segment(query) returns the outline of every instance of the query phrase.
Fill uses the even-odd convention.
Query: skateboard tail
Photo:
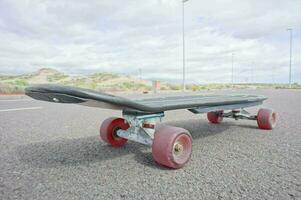
[[[59,103],[82,103],[86,102],[86,100],[78,97],[71,96],[64,94],[51,93],[47,93],[31,91],[30,88],[26,88],[25,93],[28,96],[34,99],[44,101]]]
[[[143,106],[137,103],[136,103],[124,98],[104,93],[98,93],[96,97],[91,93],[91,90],[74,88],[73,87],[52,85],[36,85],[38,86],[29,87],[25,88],[25,94],[30,97],[34,99],[42,101],[46,101],[56,103],[64,103],[77,104],[90,107],[94,107],[101,108],[119,110],[124,110],[129,109],[134,110]],[[151,108],[148,109],[151,110]]]

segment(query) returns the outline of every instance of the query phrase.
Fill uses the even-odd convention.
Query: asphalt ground
[[[99,141],[99,127],[102,121],[108,117],[121,115],[121,111],[106,110],[75,105],[57,104],[37,101],[24,97],[12,96],[0,97],[0,199],[132,199],[301,199],[301,91],[295,90],[262,90],[250,92],[267,95],[269,99],[261,106],[275,109],[278,114],[278,125],[273,131],[258,130],[256,121],[224,119],[223,123],[219,125],[209,124],[205,115],[195,115],[186,110],[168,111],[163,121],[164,124],[182,127],[190,131],[193,137],[193,152],[191,160],[184,168],[176,170],[167,169],[158,165],[153,161],[150,147],[132,142],[121,148],[113,148]],[[258,107],[247,109],[253,113],[257,113]]]

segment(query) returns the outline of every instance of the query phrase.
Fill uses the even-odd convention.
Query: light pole
[[[294,29],[290,28],[286,30],[289,31],[290,31],[290,54],[289,69],[289,88],[291,88],[291,72],[292,58],[292,39],[293,35],[292,34],[293,30]]]
[[[250,81],[253,85],[254,83],[254,68],[253,70],[254,66],[254,62],[251,62],[251,79]]]
[[[185,28],[184,24],[185,26],[184,21],[184,6],[185,2],[189,1],[187,0],[182,0],[182,34],[183,50],[183,91],[187,90],[186,89],[186,76],[185,61],[185,30],[183,29]]]
[[[142,80],[142,71],[140,67],[139,70],[139,79]]]
[[[231,78],[232,88],[234,88],[234,53],[232,53],[232,60],[231,58],[232,62],[232,67]]]

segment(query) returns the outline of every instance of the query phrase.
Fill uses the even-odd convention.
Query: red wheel
[[[167,126],[165,126],[156,131],[155,134],[152,146],[152,154],[155,161],[160,164],[172,168],[177,169],[183,167],[189,160],[191,156],[192,150],[192,138],[189,132],[182,128]]]
[[[222,122],[223,118],[223,111],[217,111],[215,112],[208,112],[207,114],[207,118],[211,123],[218,124]]]
[[[274,128],[276,124],[276,114],[273,110],[269,109],[261,109],[258,111],[257,118],[257,123],[259,128],[262,129],[270,130]]]
[[[125,130],[129,128],[129,124],[125,122],[126,121],[122,118],[107,118],[102,124],[100,128],[100,136],[102,140],[111,145],[116,147],[124,145],[127,141],[127,139],[119,137],[116,133],[117,133],[117,130],[121,129]]]

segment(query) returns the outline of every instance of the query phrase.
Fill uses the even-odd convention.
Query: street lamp
[[[186,78],[185,63],[185,39],[184,24],[185,26],[184,21],[184,6],[185,2],[189,1],[187,0],[182,0],[182,35],[183,39],[182,37],[183,45],[183,91],[187,90],[186,89]]]
[[[292,34],[293,30],[292,28],[288,28],[287,31],[290,31],[290,54],[289,69],[289,88],[291,88],[291,72],[292,58],[292,36],[293,38]]]
[[[231,58],[232,64],[232,68],[231,71],[232,69],[231,74],[231,78],[232,88],[234,88],[234,53],[232,53],[232,60]]]
[[[139,79],[142,80],[142,71],[140,67],[139,70]]]

